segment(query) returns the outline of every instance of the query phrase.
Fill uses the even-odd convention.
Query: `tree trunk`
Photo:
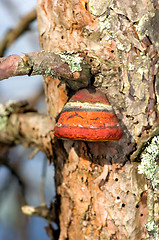
[[[120,240],[129,239],[134,240],[147,238],[147,232],[145,226],[147,219],[147,194],[144,176],[138,173],[137,164],[139,152],[138,147],[145,138],[150,135],[157,120],[158,107],[157,102],[159,98],[157,71],[157,55],[159,40],[157,28],[158,24],[157,2],[146,1],[117,1],[73,0],[69,1],[59,0],[38,0],[37,10],[39,37],[42,50],[58,53],[67,51],[81,53],[91,58],[91,67],[92,83],[106,94],[115,111],[117,117],[123,130],[123,136],[119,141],[97,142],[87,142],[55,139],[53,146],[53,161],[56,169],[55,178],[57,190],[57,197],[59,212],[60,240],[90,239],[116,239]],[[50,77],[45,77],[44,82],[48,112],[54,122],[66,102],[73,92],[63,84],[59,86],[60,80],[54,80]]]

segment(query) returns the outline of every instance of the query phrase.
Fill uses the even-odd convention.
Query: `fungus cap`
[[[98,90],[91,88],[83,89],[76,92],[66,104],[63,109],[61,113],[57,123],[54,129],[54,135],[59,138],[66,139],[70,139],[88,141],[106,141],[119,140],[122,135],[122,130],[119,125],[118,120],[114,112],[112,107],[109,103],[107,98],[106,98],[105,94]]]

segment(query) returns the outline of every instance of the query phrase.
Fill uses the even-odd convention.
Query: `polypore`
[[[66,104],[63,109],[58,120],[56,125],[54,129],[54,135],[59,138],[66,139],[70,139],[88,141],[104,141],[119,140],[121,137],[123,132],[118,122],[118,120],[114,112],[112,107],[109,102],[104,93],[100,91],[93,88],[83,89],[76,92]]]

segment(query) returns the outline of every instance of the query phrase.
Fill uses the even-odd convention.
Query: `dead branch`
[[[12,43],[22,34],[27,30],[29,25],[35,20],[37,15],[36,13],[36,9],[33,10],[23,17],[22,17],[16,26],[8,32],[6,34],[2,40],[0,44],[0,56],[3,56],[6,49],[11,46]]]
[[[57,77],[62,80],[66,82],[72,89],[76,89],[87,86],[89,82],[90,78],[90,66],[84,61],[84,57],[79,56],[78,54],[72,53],[62,53],[56,54],[52,52],[36,52],[32,53],[28,53],[23,56],[15,55],[11,55],[0,59],[0,80],[10,78],[8,77],[26,75],[30,76],[35,75],[40,75]]]
[[[53,135],[54,123],[49,117],[45,115],[39,114],[36,112],[20,112],[23,110],[17,110],[15,107],[14,111],[11,106],[7,108],[2,109],[2,105],[1,104],[0,115],[0,143],[4,144],[11,145],[21,144],[27,147],[38,147],[38,148],[46,153],[48,158],[50,158],[50,153],[52,153],[52,148],[51,144],[53,140]],[[9,112],[9,109],[11,109],[11,112]]]
[[[55,208],[55,204],[53,202],[50,207],[49,209],[46,205],[41,205],[36,207],[27,205],[21,207],[22,211],[25,215],[34,216],[39,216],[46,219],[47,221],[51,222],[56,220],[56,216],[55,212],[56,212]]]

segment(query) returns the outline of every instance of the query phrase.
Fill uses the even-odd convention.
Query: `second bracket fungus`
[[[66,104],[63,109],[54,130],[54,135],[59,138],[66,139],[70,139],[88,141],[106,141],[119,140],[122,135],[122,130],[119,125],[118,120],[114,112],[112,107],[109,103],[107,99],[105,94],[100,91],[93,88],[83,89],[76,92]]]

